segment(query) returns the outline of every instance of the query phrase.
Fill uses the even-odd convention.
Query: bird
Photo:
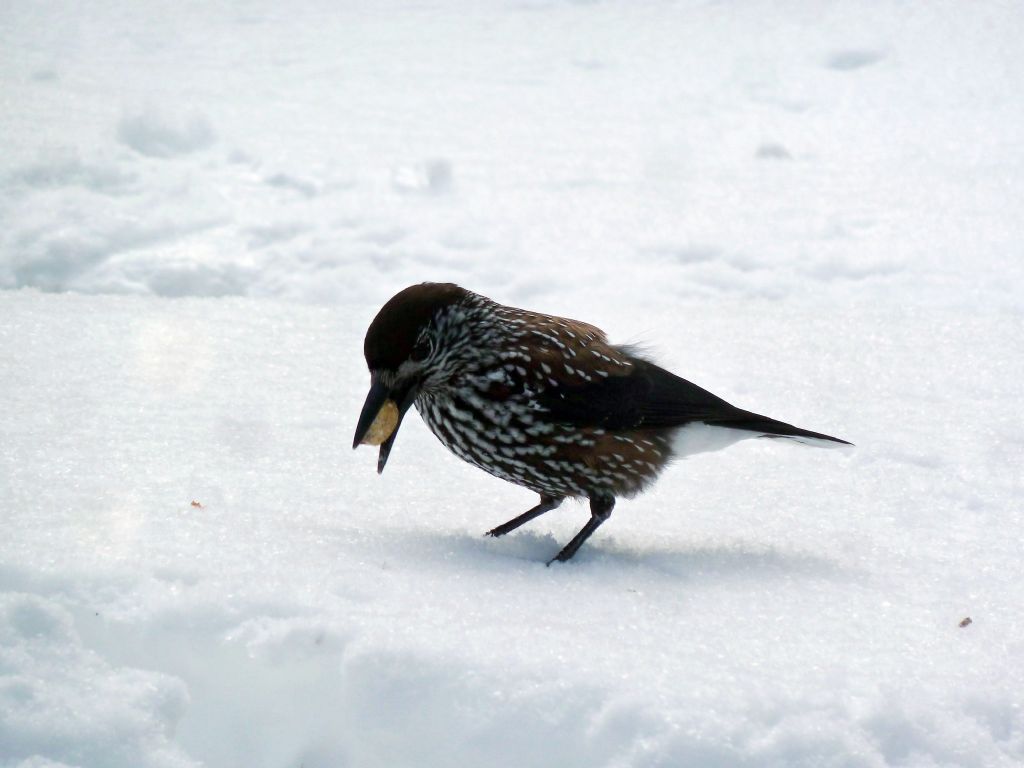
[[[618,498],[631,498],[649,487],[672,460],[695,453],[723,448],[745,438],[789,439],[823,447],[852,446],[850,442],[744,410],[655,364],[634,346],[611,344],[603,331],[588,323],[504,305],[454,284],[425,282],[405,288],[387,301],[369,325],[363,349],[372,382],[354,432],[353,449],[364,443],[379,445],[377,471],[383,472],[405,414],[412,405],[435,436],[457,457],[495,476],[539,494],[539,504],[485,534],[499,538],[557,507],[567,498],[589,499],[591,518],[547,564],[568,561],[609,517]]]

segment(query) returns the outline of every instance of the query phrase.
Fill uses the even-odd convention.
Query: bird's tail
[[[853,447],[852,443],[836,437],[804,429],[761,415],[736,409],[732,414],[704,422],[711,425],[759,433],[760,437],[792,439],[803,444],[826,448],[836,448]]]

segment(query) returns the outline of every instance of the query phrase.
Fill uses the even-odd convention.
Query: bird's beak
[[[371,376],[371,386],[358,421],[353,442],[353,449],[364,443],[380,446],[377,469],[379,474],[383,471],[405,413],[414,401],[419,388],[415,382],[403,382],[391,388],[384,384],[377,373],[373,372]]]

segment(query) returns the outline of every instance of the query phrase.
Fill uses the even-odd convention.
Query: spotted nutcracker
[[[590,499],[591,519],[551,562],[568,560],[610,515],[617,497],[631,497],[648,487],[671,460],[694,453],[721,448],[748,437],[786,438],[825,446],[850,443],[734,407],[721,398],[655,365],[630,347],[609,344],[604,332],[587,323],[505,306],[453,284],[425,283],[405,288],[386,303],[372,322],[365,337],[364,350],[372,384],[355,431],[353,447],[365,442],[379,444],[378,473],[384,470],[404,414],[413,403],[430,430],[458,457],[498,477],[539,493],[540,504],[487,533],[499,537],[560,505],[566,497]]]

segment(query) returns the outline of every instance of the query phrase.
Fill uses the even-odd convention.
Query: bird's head
[[[404,415],[421,391],[438,388],[451,373],[459,345],[452,341],[459,309],[474,294],[456,285],[448,283],[422,283],[402,290],[384,305],[371,323],[364,340],[364,353],[371,376],[371,386],[357,424],[353,444],[354,448],[363,443],[379,445],[378,472],[382,472]]]

